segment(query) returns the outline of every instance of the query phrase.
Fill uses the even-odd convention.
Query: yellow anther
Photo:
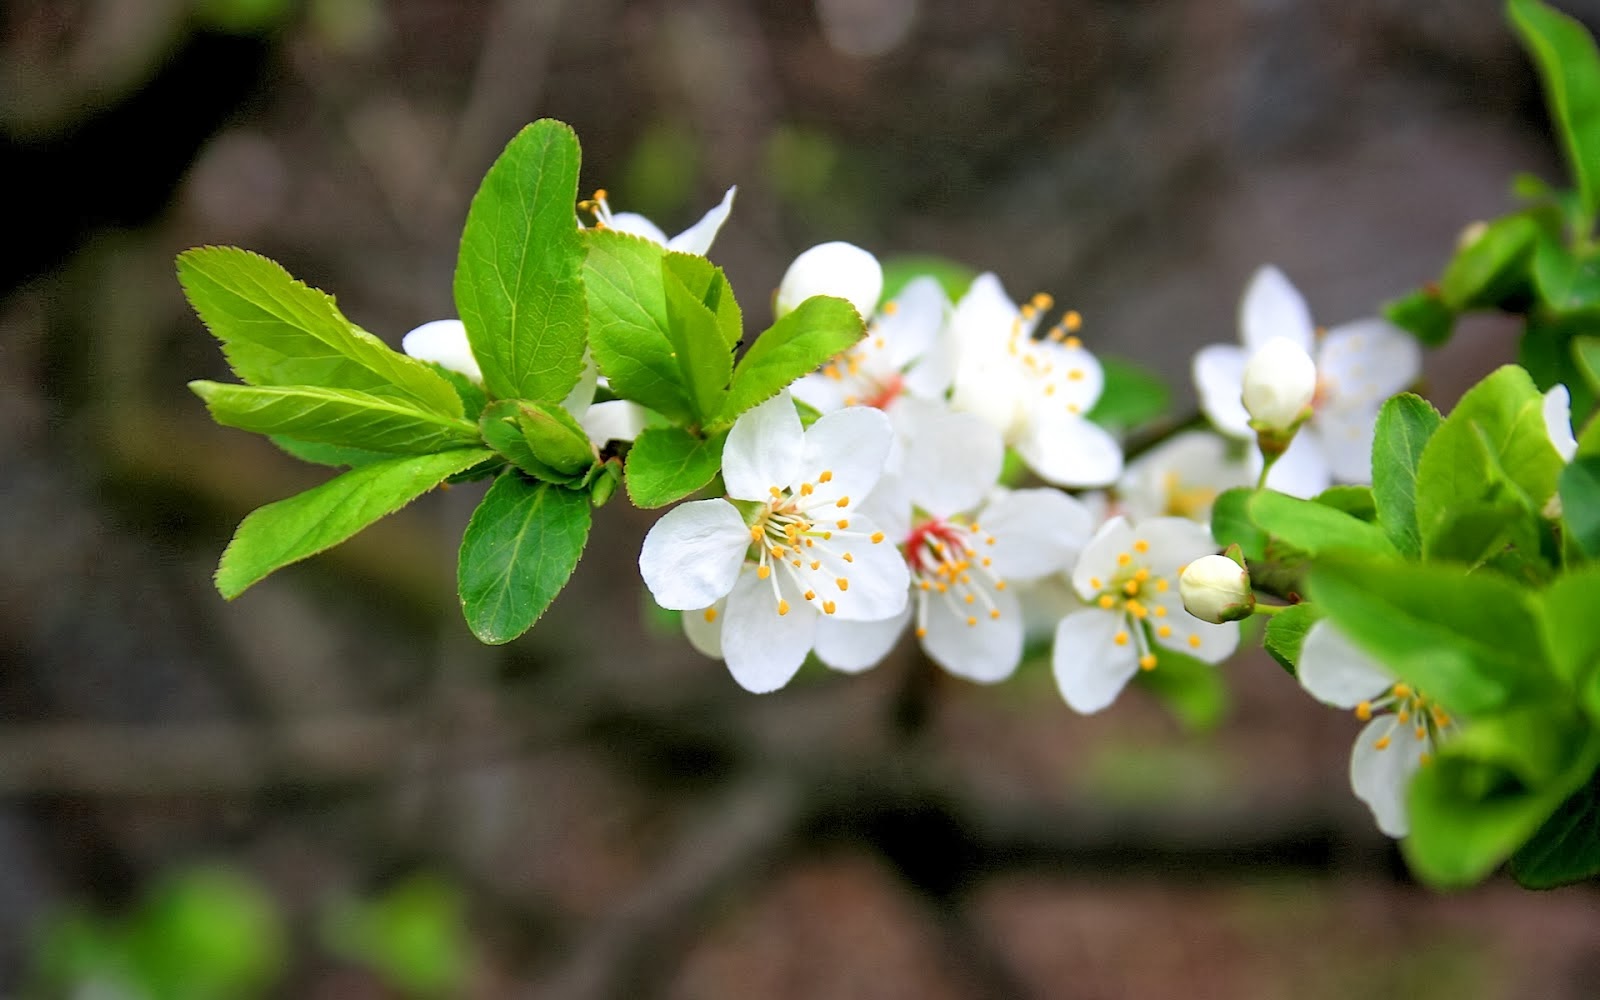
[[[1083,321],[1080,313],[1076,310],[1069,310],[1063,317],[1062,324],[1069,332],[1076,333],[1081,329]]]
[[[1129,600],[1126,604],[1127,611],[1137,619],[1143,620],[1148,616],[1149,612],[1141,603],[1135,600]]]
[[[764,534],[763,528],[760,526],[751,526],[750,533],[752,541],[758,543],[762,541]]]
[[[827,483],[831,481],[833,477],[831,470],[823,470],[818,477],[818,483]]]
[[[847,551],[842,554],[843,560],[848,563],[853,563],[853,555]]]
[[[1391,689],[1393,694],[1396,698],[1403,699],[1409,698],[1412,693],[1412,689],[1406,683],[1396,683]]]
[[[1419,765],[1426,765],[1430,763],[1431,759],[1431,755],[1425,751],[1419,753]]]
[[[1132,562],[1132,556],[1130,553],[1125,552],[1117,554],[1117,562],[1119,567],[1124,567],[1128,565]]]
[[[803,496],[810,496],[814,491],[814,487],[812,483],[807,482],[801,484],[800,493]]]
[[[927,637],[928,631],[925,627],[918,626],[914,632],[919,639]]]
[[[1426,728],[1421,725],[1414,728],[1414,735],[1417,740],[1422,740],[1426,738]]]
[[[1044,394],[1047,396],[1052,396],[1056,393],[1057,389],[1056,385],[1053,383],[1045,385]]]
[[[880,312],[886,316],[891,316],[898,312],[899,307],[896,301],[891,300],[883,304],[880,308]]]
[[[832,531],[822,531],[822,537],[824,541],[831,540],[832,536]]]
[[[757,569],[758,579],[763,580],[768,579],[771,573],[771,567],[765,564],[761,564]]]
[[[988,536],[984,539],[986,544],[992,546],[996,544],[996,539],[992,536]]]
[[[782,494],[782,490],[776,486],[771,486],[768,491],[773,498],[781,498]]]
[[[966,619],[968,627],[975,627],[978,622],[978,618],[971,616]]]
[[[704,610],[704,620],[708,623],[715,622],[717,615],[717,609],[714,607],[709,607]]]
[[[820,569],[820,561],[814,559],[810,564],[810,569],[813,571]]]
[[[998,620],[1001,616],[1001,612],[998,608],[990,609],[989,615],[992,620]]]
[[[1376,740],[1374,744],[1375,749],[1382,751],[1387,749],[1391,742],[1390,737],[1386,735]]]
[[[1136,580],[1129,580],[1124,583],[1123,588],[1124,593],[1130,597],[1136,596],[1140,591],[1140,583]]]
[[[920,589],[924,591],[929,591],[933,589],[933,584],[927,580],[921,580],[919,584]]]
[[[1104,594],[1098,598],[1098,605],[1103,609],[1110,609],[1115,608],[1116,600],[1112,595]]]
[[[1070,381],[1080,381],[1084,378],[1085,374],[1082,369],[1074,368],[1069,370],[1067,376]]]
[[[1139,664],[1140,668],[1147,671],[1154,669],[1157,665],[1157,657],[1153,654],[1146,654],[1139,659]]]
[[[884,539],[884,534],[881,530],[873,534],[870,539],[873,544],[881,543]]]
[[[1153,613],[1158,618],[1163,618],[1167,616],[1168,612],[1166,607],[1162,605],[1157,605],[1154,609]],[[1166,589],[1164,588],[1158,588],[1159,589]]]
[[[971,604],[975,603],[976,599],[975,595],[969,592],[964,598],[964,603]]]
[[[1164,577],[1158,577],[1155,581],[1154,586],[1158,592],[1167,592],[1169,588],[1169,581]]]
[[[836,527],[841,530],[848,529],[850,523],[848,519],[840,519],[836,521]]]
[[[1077,349],[1082,346],[1081,341],[1076,337],[1068,337],[1064,342],[1064,346],[1071,349]]]
[[[1358,719],[1364,722],[1372,720],[1373,710],[1370,701],[1363,700],[1355,707],[1354,712]]]
[[[836,581],[838,587],[841,592],[848,590],[849,580],[843,577],[839,577]]]
[[[1043,311],[1051,308],[1054,303],[1053,297],[1049,294],[1044,292],[1038,292],[1031,298],[1031,304],[1037,310]]]
[[[995,589],[998,591],[1004,591],[1007,587],[1007,582],[1004,580],[997,580],[995,583]]]
[[[1081,413],[1082,409],[1080,405],[1076,403],[1069,403],[1066,408],[1068,412],[1076,415]]]
[[[830,600],[831,601],[824,601],[823,605],[823,609],[826,614],[831,615],[836,612],[836,603]]]
[[[783,559],[786,554],[786,550],[781,546],[774,545],[769,548],[769,552],[775,559]]]
[[[981,566],[988,567],[992,565],[992,558],[986,556],[981,558]]]
[[[1172,634],[1173,631],[1170,625],[1163,624],[1157,627],[1157,636],[1161,638],[1169,638]]]
[[[1114,643],[1119,646],[1124,646],[1128,644],[1130,640],[1129,633],[1124,630],[1119,630],[1113,637]]]
[[[1098,590],[1102,588],[1102,583],[1099,577],[1091,577],[1089,581],[1092,589]]]
[[[789,610],[789,606],[786,600],[780,599],[778,603],[777,611],[780,616],[788,615]]]
[[[1141,583],[1147,581],[1150,577],[1150,572],[1147,568],[1141,567],[1135,573],[1133,579]]]
[[[1397,719],[1400,724],[1407,724],[1410,720],[1410,712],[1403,708],[1397,713]]]
[[[851,499],[847,496],[841,496],[836,503],[836,507],[843,508],[848,507]]]
[[[1186,640],[1188,645],[1192,648],[1200,648],[1202,641],[1198,634],[1190,634]]]

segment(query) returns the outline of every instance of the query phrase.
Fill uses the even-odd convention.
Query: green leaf
[[[582,271],[585,245],[575,219],[580,151],[574,131],[560,122],[544,119],[527,126],[513,138],[491,167],[472,201],[462,237],[454,285],[456,304],[489,393],[496,397],[558,402],[579,382],[586,344],[587,312]]]
[[[419,454],[465,447],[479,442],[477,427],[464,420],[433,415],[392,399],[361,392],[305,386],[244,386],[196,380],[188,385],[204,401],[217,423],[267,435],[281,435],[299,440],[383,452]]]
[[[716,318],[717,327],[728,351],[732,351],[743,337],[742,313],[723,271],[703,256],[668,251],[662,258],[664,269],[676,277]]]
[[[585,546],[591,523],[589,495],[549,483],[533,483],[514,471],[498,476],[469,521],[460,550],[457,580],[465,618],[473,633],[485,644],[503,644],[519,636],[535,623],[569,579]]]
[[[1439,282],[1441,303],[1447,308],[1455,311],[1496,306],[1526,280],[1526,272],[1540,228],[1527,214],[1503,217],[1490,224],[1470,243],[1458,251],[1446,268]]]
[[[1299,604],[1271,616],[1266,625],[1263,645],[1269,654],[1291,674],[1296,674],[1298,661],[1305,636],[1312,626],[1321,617],[1318,611],[1312,604]]]
[[[1186,728],[1194,732],[1212,731],[1222,722],[1230,705],[1227,686],[1219,667],[1162,647],[1158,653],[1158,665],[1155,669],[1138,671],[1134,682],[1158,697]]]
[[[465,418],[473,421],[477,421],[488,401],[487,395],[481,385],[473,381],[465,375],[432,362],[426,362],[427,366],[449,382],[460,400]]]
[[[1407,796],[1412,830],[1402,847],[1410,865],[1424,879],[1437,887],[1464,886],[1480,880],[1527,842],[1573,792],[1588,780],[1600,758],[1600,739],[1549,710],[1528,710],[1469,722],[1440,747],[1437,757],[1415,775]]]
[[[1600,875],[1600,770],[1584,786],[1566,800],[1544,824],[1511,858],[1511,872],[1520,884],[1530,889],[1547,889]]]
[[[583,279],[590,309],[590,343],[593,357],[617,397],[632,400],[658,412],[677,425],[694,423],[693,408],[673,353],[662,273],[664,248],[645,239],[613,230],[586,230],[588,248]]]
[[[843,299],[826,296],[815,296],[804,301],[758,337],[735,367],[730,392],[716,420],[717,425],[729,425],[742,413],[772,397],[793,382],[859,341],[864,331],[863,321],[852,305]]]
[[[1263,490],[1254,495],[1248,505],[1249,514],[1255,524],[1270,535],[1311,556],[1342,549],[1358,550],[1379,555],[1393,555],[1394,549],[1381,529],[1343,511],[1312,501],[1299,499],[1271,490]]]
[[[295,280],[284,268],[267,258],[233,247],[206,247],[188,250],[178,257],[178,275],[188,300],[221,344],[231,367],[246,384],[269,386],[306,385],[355,390],[409,402],[429,412],[446,417],[462,417],[462,405],[450,385],[427,365],[395,351],[342,316],[331,297]]]
[[[299,495],[264,506],[245,517],[223,555],[214,582],[224,598],[232,599],[273,571],[336,545],[385,515],[391,514],[451,476],[494,456],[487,449],[472,448],[421,456],[400,457],[354,469]]]
[[[1542,555],[1540,542],[1541,522],[1538,513],[1516,498],[1502,496],[1494,500],[1465,502],[1450,510],[1429,544],[1427,559],[1436,562],[1457,562],[1473,568],[1492,564],[1508,575],[1537,585],[1547,578],[1549,568]]]
[[[1420,289],[1385,304],[1382,309],[1383,315],[1391,322],[1409,332],[1425,345],[1438,346],[1448,341],[1453,331],[1456,313],[1440,299],[1437,292],[1426,289]]]
[[[682,384],[687,387],[697,424],[704,424],[719,411],[727,394],[733,367],[730,345],[723,338],[717,315],[678,276],[670,261],[672,255],[663,258],[662,277],[667,309],[667,329]]]
[[[1469,390],[1428,441],[1416,466],[1415,509],[1424,556],[1443,538],[1456,511],[1475,501],[1497,501],[1511,491],[1527,506],[1537,511],[1556,490],[1556,481],[1563,464],[1548,437],[1543,418],[1543,400],[1527,373],[1517,366],[1503,366]]]
[[[1600,329],[1600,310],[1587,310],[1582,312],[1556,316],[1539,312],[1529,316],[1518,344],[1517,363],[1526,368],[1540,392],[1547,391],[1559,383],[1568,386],[1572,412],[1581,416],[1593,407],[1595,395],[1583,370],[1579,353],[1579,343],[1584,332]]]
[[[1559,687],[1547,664],[1538,618],[1526,589],[1491,574],[1470,574],[1458,567],[1347,557],[1324,557],[1310,570],[1310,590],[1321,611],[1354,641],[1401,677],[1443,702],[1452,712],[1473,717],[1500,710],[1512,703],[1553,696]]]
[[[1214,539],[1223,547],[1238,543],[1247,561],[1256,562],[1265,559],[1268,542],[1268,535],[1258,527],[1250,516],[1249,503],[1256,491],[1243,486],[1223,491],[1213,503],[1211,528]]]
[[[1340,484],[1329,487],[1312,498],[1312,502],[1346,513],[1364,522],[1373,523],[1376,519],[1376,504],[1372,489],[1363,485]]]
[[[391,453],[298,440],[280,435],[272,435],[269,439],[284,452],[303,461],[338,468],[353,468],[393,458]]]
[[[480,430],[486,442],[513,464],[538,480],[562,484],[571,484],[577,481],[586,467],[593,464],[593,452],[586,450],[582,462],[566,462],[558,467],[539,454],[533,437],[529,436],[524,409],[531,405],[519,400],[500,400],[486,406],[480,418]],[[540,427],[546,432],[567,433],[565,428]],[[539,443],[549,451],[548,442]]]
[[[1596,597],[1600,592],[1600,562],[1562,575],[1543,592],[1541,620],[1545,642],[1555,674],[1580,692],[1588,677],[1600,675],[1600,617],[1594,613]]]
[[[1541,298],[1550,308],[1563,312],[1589,308],[1600,304],[1600,258],[1590,255],[1579,256],[1550,234],[1546,234],[1538,241],[1533,260],[1533,276]]]
[[[1577,21],[1536,0],[1509,0],[1506,12],[1535,61],[1543,81],[1550,117],[1560,136],[1588,218],[1591,222],[1600,206],[1600,55],[1586,29]]]
[[[708,440],[697,437],[679,427],[644,430],[629,450],[626,467],[626,485],[630,500],[640,508],[656,508],[675,502],[705,487],[720,471],[722,450],[727,434],[715,435]]]
[[[1416,558],[1421,552],[1421,537],[1417,526],[1415,493],[1418,464],[1425,446],[1443,419],[1431,404],[1415,395],[1407,393],[1392,397],[1382,406],[1376,423],[1372,459],[1373,481],[1372,492],[1379,523],[1395,547],[1403,555]]]
[[[1573,357],[1580,373],[1594,394],[1600,394],[1600,336],[1575,336],[1570,344]],[[1575,419],[1581,419],[1581,412],[1574,405]]]
[[[1600,558],[1600,457],[1578,457],[1562,471],[1559,480],[1559,490],[1566,529],[1581,550],[1591,558]]]
[[[1100,357],[1104,374],[1104,386],[1101,396],[1087,416],[1096,423],[1119,432],[1135,428],[1160,418],[1170,410],[1171,395],[1164,379],[1153,372],[1133,363],[1114,358]]]

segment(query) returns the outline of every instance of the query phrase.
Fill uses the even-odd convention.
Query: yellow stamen
[[[1118,631],[1113,638],[1114,643],[1119,646],[1124,646],[1128,644],[1130,638],[1127,631]]]
[[[1198,634],[1190,634],[1187,639],[1187,644],[1192,648],[1199,648],[1203,642]]]
[[[847,496],[841,496],[836,503],[836,507],[843,508],[848,507],[851,499]]]
[[[1149,544],[1146,540],[1141,539],[1135,541],[1133,547],[1135,551],[1141,554],[1148,552]]]
[[[836,527],[841,530],[848,529],[850,523],[848,519],[839,519],[836,523]]]
[[[1101,608],[1109,610],[1115,606],[1116,600],[1112,595],[1104,594],[1099,597],[1098,603]]]
[[[873,534],[870,539],[873,544],[881,543],[884,539],[884,534],[881,530]]]
[[[714,607],[707,607],[704,612],[704,620],[708,623],[715,622],[717,615],[717,609]]]
[[[1354,711],[1358,719],[1364,722],[1372,720],[1373,710],[1370,701],[1363,700],[1355,707]]]
[[[1155,668],[1157,664],[1157,657],[1153,654],[1146,654],[1139,659],[1139,666],[1144,670],[1151,670]]]
[[[969,616],[966,621],[969,627],[974,627],[977,625],[978,621],[976,617]]]
[[[848,590],[849,581],[843,577],[839,577],[836,581],[838,587],[841,592]]]
[[[818,477],[818,483],[827,483],[831,481],[833,477],[831,470],[823,470]]]
[[[823,609],[825,613],[831,615],[835,613],[836,609],[836,604],[832,601],[825,601],[823,604]]]
[[[786,600],[780,599],[777,608],[779,616],[785,616],[789,611],[789,606]]]
[[[770,566],[763,564],[757,567],[758,579],[763,580],[768,579],[771,573]]]

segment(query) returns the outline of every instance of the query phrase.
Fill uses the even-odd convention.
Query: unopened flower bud
[[[482,372],[469,344],[464,325],[460,320],[446,319],[426,323],[407,333],[402,339],[402,348],[405,354],[416,359],[436,363],[449,370],[457,372],[480,384],[483,380]]]
[[[1256,429],[1278,432],[1289,431],[1303,418],[1315,395],[1317,380],[1316,365],[1303,349],[1287,338],[1278,337],[1270,340],[1250,357],[1243,374],[1242,401]]]
[[[1226,555],[1205,555],[1188,564],[1179,577],[1179,589],[1185,609],[1196,618],[1216,624],[1243,619],[1254,611],[1255,601],[1247,571]]]
[[[789,267],[780,284],[775,301],[775,314],[780,318],[812,296],[829,295],[845,299],[853,305],[864,319],[869,319],[875,311],[883,289],[883,272],[878,260],[869,252],[846,242],[834,241],[815,246],[801,253]]]

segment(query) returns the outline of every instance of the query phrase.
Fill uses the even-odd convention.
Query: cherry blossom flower
[[[1010,299],[993,273],[978,277],[956,308],[950,324],[956,359],[951,408],[975,414],[994,426],[1038,476],[1056,485],[1074,487],[1108,485],[1122,472],[1122,452],[1112,436],[1086,418],[1103,389],[1103,373],[1099,362],[1074,335],[1081,321],[1071,312],[1042,339],[1034,336],[1042,316],[1052,305],[1050,298],[1041,294],[1019,308]]]
[[[951,382],[950,360],[941,336],[950,307],[941,287],[934,278],[924,277],[911,280],[896,298],[886,303],[870,321],[863,339],[816,371],[801,378],[790,388],[795,398],[824,413],[847,406],[862,405],[888,410],[907,395],[926,400],[941,399]],[[838,294],[824,289],[822,294]]]
[[[864,249],[843,241],[834,241],[814,246],[801,253],[787,269],[774,299],[774,312],[780,318],[809,298],[818,295],[830,295],[848,300],[862,317],[871,317],[877,309],[883,286],[883,270],[876,257]]]
[[[1221,344],[1204,347],[1193,360],[1193,374],[1204,412],[1221,433],[1252,440],[1255,434],[1242,398],[1245,367],[1253,353],[1280,337],[1309,355],[1315,363],[1316,377],[1312,416],[1270,471],[1266,485],[1305,498],[1320,492],[1334,481],[1369,483],[1371,442],[1377,415],[1385,399],[1409,386],[1420,374],[1420,349],[1412,337],[1382,319],[1370,318],[1339,326],[1322,334],[1316,331],[1304,299],[1280,271],[1268,265],[1255,273],[1239,308],[1242,347]],[[1258,454],[1253,461],[1258,472],[1261,460]]]
[[[1313,697],[1331,706],[1351,710],[1366,724],[1358,735],[1351,754],[1350,775],[1354,794],[1370,807],[1380,831],[1391,837],[1402,838],[1410,831],[1406,795],[1410,780],[1434,753],[1437,743],[1449,735],[1456,725],[1442,707],[1411,686],[1401,681],[1352,643],[1327,620],[1316,622],[1305,636],[1296,672],[1300,683]]]
[[[898,617],[874,624],[827,620],[818,627],[817,657],[839,670],[861,670],[885,656],[909,624],[929,657],[951,673],[981,683],[994,683],[1014,673],[1023,653],[1025,623],[1015,585],[1060,573],[1071,566],[1093,530],[1094,519],[1086,506],[1054,488],[994,492],[1005,451],[996,431],[974,415],[942,411],[926,405],[911,410],[918,415],[901,472],[889,491],[875,494],[868,505],[891,536],[898,539],[910,577],[912,602]]]
[[[1209,530],[1184,518],[1155,518],[1136,525],[1119,515],[1102,525],[1083,551],[1072,573],[1073,588],[1089,606],[1066,615],[1056,628],[1052,660],[1057,685],[1068,705],[1084,715],[1106,708],[1139,669],[1155,669],[1159,664],[1158,646],[1176,650],[1209,663],[1218,663],[1234,652],[1240,639],[1237,624],[1208,624],[1187,613],[1180,599],[1176,579],[1188,562],[1216,551]]]
[[[591,199],[580,203],[580,208],[592,213],[598,226],[642,237],[673,251],[702,256],[707,254],[731,210],[737,189],[735,185],[727,190],[722,200],[693,225],[682,232],[669,238],[661,228],[643,215],[628,212],[614,213],[609,206],[607,192],[603,189],[596,191]]]
[[[1159,516],[1184,517],[1204,525],[1210,525],[1212,504],[1227,489],[1249,485],[1254,481],[1239,444],[1239,454],[1231,454],[1229,440],[1211,431],[1195,430],[1178,434],[1130,462],[1116,488],[1119,509],[1136,522]]]
[[[481,369],[471,349],[463,322],[458,319],[441,319],[424,323],[405,334],[402,339],[402,349],[405,354],[419,360],[435,363],[448,370],[456,372],[481,385],[483,381]]]
[[[818,618],[837,616],[841,620],[876,621],[899,614],[906,606],[909,577],[904,563],[882,530],[856,508],[880,479],[894,434],[885,415],[876,410],[857,406],[826,415],[805,430],[787,391],[742,415],[729,433],[722,459],[727,498],[687,502],[666,513],[647,534],[640,557],[640,572],[658,605],[722,618],[719,646],[735,680],[753,692],[773,691],[788,682],[816,641]]]

